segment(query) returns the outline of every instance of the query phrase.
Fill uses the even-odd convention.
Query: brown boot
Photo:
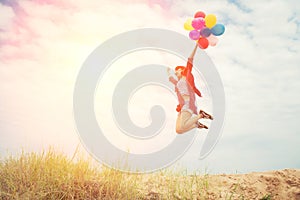
[[[205,125],[199,122],[197,122],[196,126],[197,124],[197,128],[202,129],[203,128],[207,129],[209,128]]]
[[[209,114],[202,110],[200,110],[199,113],[200,114],[204,117],[202,118],[209,119],[213,120],[213,117]]]

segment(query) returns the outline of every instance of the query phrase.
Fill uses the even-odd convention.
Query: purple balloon
[[[190,30],[189,37],[193,40],[198,40],[200,37],[200,32],[196,30],[192,30],[191,32]]]
[[[194,18],[192,22],[192,26],[195,30],[199,30],[203,28],[205,26],[205,22],[204,18],[200,17],[198,18]]]
[[[207,28],[205,28],[200,31],[200,35],[203,37],[209,37],[210,36],[212,32],[211,29]]]

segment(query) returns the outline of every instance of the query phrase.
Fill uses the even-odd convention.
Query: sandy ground
[[[246,174],[234,174],[230,175],[226,174],[212,175],[200,176],[200,182],[196,181],[195,177],[189,176],[176,177],[172,181],[179,179],[183,186],[176,186],[173,192],[178,193],[171,196],[170,199],[187,199],[186,195],[180,194],[182,193],[177,191],[182,187],[187,187],[187,183],[191,185],[193,196],[188,197],[188,199],[242,199],[285,200],[300,200],[300,169],[284,169],[284,170],[264,172],[257,172]],[[154,181],[149,177],[143,181],[148,189],[148,195],[149,199],[167,199],[162,193],[171,192],[170,189],[165,190],[166,186],[163,186],[167,183],[172,185],[170,177],[163,177],[159,180]],[[154,185],[151,183],[159,181],[162,185]],[[195,187],[195,184],[200,184],[204,187]]]
[[[219,175],[209,176],[212,188],[217,189],[230,191],[235,194],[234,197],[236,198],[242,195],[247,199],[259,199],[264,197],[269,194],[271,197],[271,199],[279,199],[277,200],[291,199],[300,200],[300,170],[280,170],[282,171],[259,172],[246,174],[234,175]]]

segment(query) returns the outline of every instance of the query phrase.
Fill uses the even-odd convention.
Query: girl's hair
[[[177,66],[175,69],[175,71],[181,69],[182,69],[182,70],[181,74],[185,76],[186,74],[185,70],[185,66]]]

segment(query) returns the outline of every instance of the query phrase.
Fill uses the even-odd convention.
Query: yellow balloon
[[[216,16],[212,14],[207,14],[209,15],[206,15],[205,19],[205,23],[206,27],[211,28],[216,24],[217,20]]]
[[[184,29],[190,31],[194,29],[192,26],[192,18],[188,18],[184,24]]]

